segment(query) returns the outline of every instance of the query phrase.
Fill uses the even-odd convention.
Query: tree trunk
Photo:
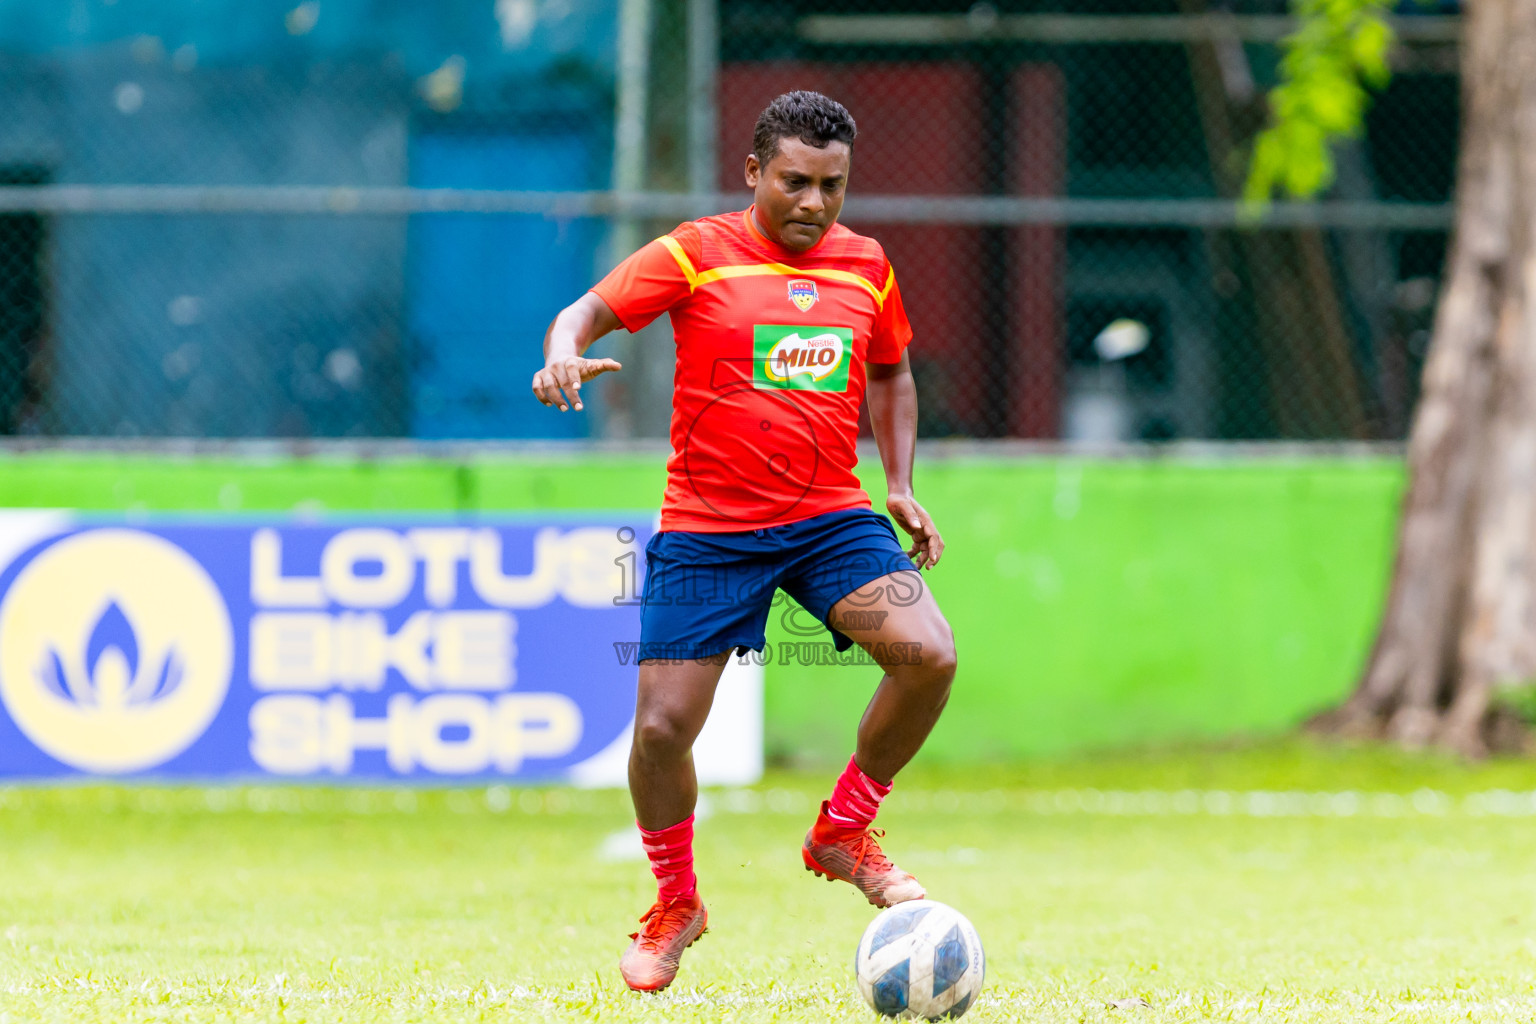
[[[1325,730],[1360,736],[1383,736],[1408,745],[1440,744],[1471,756],[1524,743],[1526,732],[1496,698],[1501,691],[1536,682],[1536,286],[1536,4],[1528,0],[1472,0],[1466,7],[1462,55],[1463,120],[1456,203],[1456,227],[1408,452],[1409,485],[1400,526],[1394,573],[1380,630],[1362,680],[1350,700],[1314,723]]]

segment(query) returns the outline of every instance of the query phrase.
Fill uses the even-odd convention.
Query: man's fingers
[[[536,379],[541,381],[539,387],[546,405],[550,405],[565,411],[567,407],[564,397],[560,389],[562,383],[558,366],[548,366],[541,371]]]
[[[563,411],[569,411],[569,407],[581,408],[579,400],[579,369],[572,366],[570,361],[554,364],[548,368],[555,381],[556,389],[553,395],[559,408]]]
[[[906,553],[918,569],[931,568],[937,565],[942,555],[944,547],[942,540],[929,524],[925,524],[922,531],[913,533],[913,543]]]
[[[907,553],[908,557],[912,559],[915,568],[920,570],[929,564],[929,553],[927,548],[923,542],[919,539]]]
[[[906,498],[893,498],[888,501],[887,509],[893,518],[911,538],[912,543],[906,553],[917,569],[930,568],[936,565],[943,552],[943,544],[931,518],[923,508],[914,501]]]
[[[602,373],[622,370],[622,364],[610,358],[598,359],[587,359],[576,357],[548,365],[534,375],[532,389],[536,398],[544,405],[557,407],[562,411],[579,410],[583,409],[580,393],[582,382],[594,378]]]
[[[582,370],[581,361],[578,359],[565,362],[561,367],[561,384],[567,398],[575,410],[582,410],[582,405],[579,394],[581,385]]]

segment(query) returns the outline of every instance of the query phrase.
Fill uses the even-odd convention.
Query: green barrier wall
[[[1286,729],[1347,693],[1365,655],[1385,587],[1403,470],[1390,459],[1214,461],[963,458],[925,459],[919,466],[919,494],[947,539],[947,555],[928,580],[956,630],[961,666],[950,707],[923,756],[954,762]],[[358,461],[320,459],[281,461],[51,454],[0,455],[0,506],[159,511],[463,511],[656,507],[665,477],[659,455]],[[783,664],[779,644],[795,638],[773,621],[767,695],[768,751],[780,760],[833,761],[847,757],[860,712],[878,676],[872,667]],[[884,498],[877,465],[864,476],[877,504]]]

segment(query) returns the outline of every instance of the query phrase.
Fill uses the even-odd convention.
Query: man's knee
[[[687,756],[696,737],[695,732],[682,717],[662,712],[655,712],[637,717],[634,740],[635,753],[646,760],[657,761],[675,761]]]
[[[926,659],[929,663],[929,671],[934,685],[940,685],[947,692],[957,672],[957,654],[952,631],[946,626],[941,636],[935,643],[931,658]]]
[[[946,623],[936,634],[918,643],[905,673],[909,683],[934,692],[940,699],[946,698],[957,669],[957,655],[952,631]]]
[[[954,679],[957,669],[957,653],[952,631],[946,626],[941,640],[937,643],[933,661],[933,671],[936,677],[942,679],[946,686]]]

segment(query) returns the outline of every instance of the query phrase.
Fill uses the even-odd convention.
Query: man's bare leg
[[[620,970],[631,989],[653,991],[667,987],[676,976],[683,952],[707,929],[707,911],[698,895],[693,868],[693,815],[697,798],[697,780],[690,750],[706,719],[728,654],[708,658],[676,662],[656,660],[641,662],[634,735],[629,767],[630,787],[645,850],[658,883],[658,899],[640,920],[645,924],[621,958]]]
[[[899,572],[883,577],[836,603],[830,617],[833,624],[869,652],[885,672],[860,722],[856,751],[806,838],[802,853],[807,868],[820,875],[853,883],[876,907],[924,897],[926,893],[916,879],[887,860],[870,831],[881,800],[889,792],[892,780],[922,746],[947,702],[956,666],[953,632],[917,572]]]
[[[640,663],[634,737],[629,764],[630,791],[640,826],[647,830],[661,830],[682,821],[693,814],[697,799],[697,783],[691,749],[708,716],[715,690],[730,653],[726,652],[707,659],[673,661],[651,660]]]
[[[868,775],[886,785],[914,757],[931,732],[947,702],[956,669],[956,651],[952,630],[918,572],[888,574],[835,604],[831,617],[837,627],[872,655],[885,672],[861,720],[854,759]]]

